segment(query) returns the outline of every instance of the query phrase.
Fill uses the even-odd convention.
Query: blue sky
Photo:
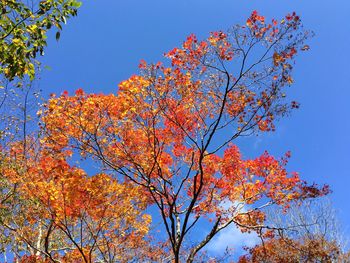
[[[288,95],[301,103],[301,108],[277,124],[277,131],[263,136],[253,137],[239,142],[246,157],[252,157],[260,154],[266,149],[278,156],[291,149],[292,154],[289,169],[300,172],[302,178],[311,182],[328,183],[333,191],[331,197],[342,221],[350,236],[350,207],[349,203],[350,167],[350,93],[349,85],[350,69],[348,64],[350,60],[350,23],[348,19],[350,11],[350,1],[344,0],[323,1],[309,0],[305,1],[297,0],[239,0],[171,0],[130,0],[126,1],[112,0],[84,1],[77,18],[68,21],[68,25],[64,27],[60,41],[56,42],[52,33],[43,63],[51,67],[50,71],[43,72],[40,87],[44,92],[45,98],[50,92],[60,93],[64,90],[72,91],[80,87],[88,92],[101,93],[116,92],[118,83],[136,72],[140,58],[153,63],[162,59],[162,54],[176,46],[180,45],[188,34],[194,33],[203,38],[211,31],[228,28],[232,25],[245,22],[251,11],[256,10],[270,19],[274,17],[279,18],[290,12],[295,11],[300,15],[305,27],[314,31],[316,36],[310,41],[311,50],[298,57],[294,74],[295,84],[288,89]]]

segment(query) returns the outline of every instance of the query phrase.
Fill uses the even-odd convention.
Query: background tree
[[[347,262],[349,257],[341,253],[340,249],[335,242],[326,240],[321,237],[315,237],[312,239],[305,237],[302,239],[296,240],[285,238],[273,238],[267,241],[262,245],[256,246],[249,250],[249,255],[244,256],[239,259],[238,263],[259,262],[269,263],[284,262],[288,263],[299,262],[318,262],[322,263],[329,262]]]
[[[74,0],[65,1],[33,1],[1,0],[0,5],[0,88],[1,99],[0,106],[0,117],[1,121],[0,142],[1,147],[0,166],[1,171],[0,178],[0,193],[1,205],[0,212],[2,248],[6,260],[6,251],[10,250],[17,259],[22,252],[30,250],[32,254],[37,254],[33,247],[29,248],[21,238],[18,230],[26,225],[33,223],[33,220],[27,220],[31,210],[37,210],[39,205],[38,201],[20,194],[21,185],[16,181],[12,181],[8,176],[8,168],[15,169],[18,175],[24,173],[28,167],[28,154],[33,153],[33,149],[37,148],[38,139],[36,123],[37,119],[35,112],[37,112],[39,91],[37,87],[38,79],[39,62],[36,58],[39,52],[43,56],[46,43],[47,34],[50,29],[56,28],[60,31],[68,18],[77,14],[77,10],[82,3]],[[36,235],[38,229],[43,230],[40,222],[44,219],[40,219],[37,229],[32,225],[32,236],[39,242],[42,235]],[[14,145],[21,154],[17,154],[16,159],[12,157]],[[57,40],[61,33],[57,32],[56,36]]]
[[[305,237],[312,240],[315,237],[320,237],[326,240],[334,241],[341,250],[345,251],[348,245],[348,241],[343,234],[343,227],[337,217],[338,212],[333,207],[331,201],[327,198],[320,198],[316,199],[306,200],[300,204],[296,203],[292,204],[287,214],[283,211],[279,209],[272,210],[268,213],[267,220],[277,228],[284,228],[283,236],[294,239]]]
[[[11,167],[21,170],[26,168],[19,165],[27,163],[23,154],[18,156],[16,162],[10,158],[11,154],[11,149],[15,144],[17,151],[26,152],[33,148],[34,144],[38,142],[37,134],[37,129],[36,124],[38,120],[35,113],[38,106],[38,93],[35,92],[37,83],[26,78],[20,81],[22,86],[13,87],[15,82],[7,82],[6,88],[2,90],[4,95],[0,109],[0,117],[1,121],[0,128],[1,132],[0,137],[0,198],[1,206],[0,211],[1,249],[6,260],[6,252],[9,246],[16,256],[21,249],[19,244],[13,243],[15,234],[6,227],[5,222],[10,222],[29,207],[29,202],[18,194],[18,183],[10,180],[4,172],[6,168]]]
[[[34,80],[35,74],[40,69],[39,62],[36,57],[39,52],[42,56],[47,43],[47,34],[50,29],[57,28],[56,38],[58,39],[63,25],[69,17],[77,15],[77,10],[81,4],[78,0],[50,0],[40,1],[0,0],[0,113],[1,127],[0,138],[2,146],[12,140],[19,134],[24,136],[27,131],[28,127],[25,127],[28,120],[34,117],[30,112],[34,107],[37,111],[37,101],[32,100],[33,94],[37,99],[40,90],[35,87],[39,79],[37,74],[35,82]]]
[[[77,15],[77,10],[81,4],[78,0],[54,0],[32,1],[10,0],[1,0],[0,5],[0,66],[0,74],[4,74],[7,79],[12,80],[16,77],[22,77],[26,75],[33,79],[35,72],[35,59],[38,53],[44,55],[44,49],[47,44],[46,38],[49,29],[56,27],[59,31],[66,22],[69,17]],[[58,39],[61,33],[57,30],[56,37]]]
[[[294,13],[288,15],[279,22],[274,20],[269,23],[255,11],[244,26],[236,26],[226,33],[220,31],[211,33],[207,40],[201,41],[191,34],[180,48],[176,48],[165,55],[171,60],[171,66],[165,66],[161,63],[151,64],[141,61],[141,74],[120,83],[117,95],[87,94],[78,89],[75,95],[69,96],[67,92],[58,97],[52,96],[42,113],[44,133],[43,143],[55,154],[68,150],[100,162],[100,168],[112,173],[115,177],[141,186],[159,212],[167,237],[163,241],[170,246],[164,252],[171,252],[173,262],[193,262],[197,254],[222,230],[234,223],[243,231],[253,231],[263,238],[268,230],[279,230],[269,226],[265,219],[267,206],[280,206],[287,210],[291,201],[320,196],[329,193],[326,186],[320,189],[315,185],[308,185],[295,173],[287,173],[286,166],[290,154],[278,159],[265,152],[259,157],[251,159],[243,158],[238,148],[233,141],[240,137],[274,130],[276,119],[288,113],[290,109],[299,107],[297,102],[286,103],[284,87],[293,84],[291,74],[295,56],[299,50],[308,50],[303,43],[310,34],[302,30],[299,17]],[[208,230],[205,234],[197,232],[201,223],[206,224]],[[188,235],[197,236],[196,240],[189,242]]]
[[[247,248],[248,254],[241,257],[239,262],[335,262],[348,262],[350,254],[348,250],[347,240],[344,239],[342,228],[336,217],[336,213],[329,200],[322,198],[323,199],[308,200],[301,203],[303,204],[293,204],[287,214],[279,209],[270,211],[267,215],[267,219],[275,228],[280,229],[279,235],[273,235],[258,245],[252,248]]]

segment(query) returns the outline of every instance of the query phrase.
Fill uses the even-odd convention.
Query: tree
[[[22,142],[12,144],[9,156],[2,162],[1,171],[1,188],[0,227],[3,239],[1,243],[4,254],[11,252],[22,262],[58,262],[125,262],[140,261],[157,258],[153,254],[160,256],[160,252],[150,244],[147,235],[150,225],[150,216],[144,213],[148,200],[142,193],[139,188],[127,182],[119,182],[106,174],[101,173],[90,177],[82,170],[68,164],[69,152],[52,155],[44,149],[40,150],[31,148],[23,152]]]
[[[4,90],[4,96],[0,108],[0,112],[1,124],[0,128],[1,132],[0,137],[0,223],[1,239],[0,250],[5,262],[7,262],[7,254],[11,257],[12,251],[16,256],[22,249],[17,238],[15,232],[7,227],[6,223],[11,222],[15,224],[21,221],[24,218],[20,216],[22,212],[30,210],[30,206],[32,202],[19,195],[18,190],[19,190],[18,183],[10,180],[7,173],[3,172],[9,167],[23,171],[26,167],[19,164],[26,164],[23,154],[19,155],[16,163],[12,160],[11,155],[14,151],[10,150],[15,146],[19,152],[27,152],[33,149],[34,143],[38,140],[37,136],[31,138],[32,132],[37,133],[37,124],[37,119],[35,113],[37,110],[38,94],[35,92],[33,80],[27,83],[28,79],[26,78],[20,81],[24,87],[18,87],[11,89],[12,83],[8,82]],[[22,221],[25,225],[29,222]],[[33,206],[37,207],[37,203]]]
[[[7,79],[12,80],[16,77],[21,78],[26,75],[33,79],[35,72],[35,59],[38,54],[44,55],[44,49],[47,44],[46,38],[48,30],[55,27],[59,30],[69,17],[77,15],[77,10],[81,4],[78,0],[43,0],[41,1],[1,0],[0,5],[0,10],[1,14],[0,19],[0,74],[4,74]],[[56,38],[58,39],[61,31],[57,31]]]
[[[17,0],[0,0],[0,118],[1,122],[0,141],[1,147],[4,147],[11,142],[18,140],[18,135],[23,139],[24,145],[28,131],[27,122],[34,116],[29,113],[34,106],[37,111],[37,99],[34,103],[31,99],[33,95],[37,98],[40,91],[33,88],[33,83],[38,80],[38,73],[40,63],[36,58],[38,54],[43,55],[47,42],[47,34],[50,29],[57,28],[56,38],[58,39],[63,25],[69,17],[77,15],[77,10],[81,4],[78,0],[49,0],[37,1],[31,0],[27,1]]]
[[[301,204],[293,204],[286,215],[283,211],[274,210],[268,213],[267,219],[275,228],[280,229],[279,235],[272,235],[266,240],[252,248],[247,248],[248,253],[240,258],[239,263],[250,262],[344,262],[348,262],[350,254],[347,250],[346,243],[341,232],[341,227],[336,217],[336,213],[328,200],[313,199],[305,201]]]
[[[279,159],[272,156],[266,152],[255,158],[245,160],[233,140],[256,133],[274,131],[276,119],[285,115],[293,108],[298,108],[298,102],[285,102],[285,87],[294,83],[291,75],[295,57],[298,51],[309,49],[303,44],[310,33],[302,30],[300,18],[293,12],[279,22],[266,23],[265,18],[254,11],[244,26],[237,26],[226,32],[212,32],[206,40],[199,41],[195,35],[190,35],[180,48],[175,48],[164,56],[171,60],[171,65],[140,63],[141,74],[122,82],[116,95],[87,94],[81,89],[71,96],[66,92],[57,98],[54,94],[42,111],[43,143],[54,155],[67,150],[98,162],[101,169],[108,170],[115,178],[138,185],[150,200],[150,205],[157,208],[167,236],[163,241],[168,247],[163,250],[171,254],[173,262],[192,262],[213,237],[233,223],[243,231],[253,231],[262,237],[277,229],[268,225],[265,220],[267,206],[279,206],[287,210],[291,202],[328,194],[328,186],[320,188],[302,181],[297,173],[289,173],[286,168],[290,153]],[[197,230],[203,222],[209,229],[204,235]],[[192,241],[188,241],[191,235],[197,237]]]
[[[343,232],[343,227],[337,217],[337,212],[333,207],[329,199],[324,197],[322,198],[312,199],[303,201],[301,204],[292,204],[288,211],[288,214],[284,213],[281,209],[275,209],[268,212],[267,221],[276,228],[284,229],[283,236],[290,239],[299,239],[306,238],[311,240],[319,238],[330,241],[334,241],[341,251],[345,251],[347,246],[348,241]]]
[[[37,99],[38,94],[33,87],[33,82],[39,68],[39,61],[36,60],[37,54],[43,55],[48,31],[54,28],[61,30],[63,25],[69,17],[77,15],[77,10],[82,3],[74,0],[20,1],[13,0],[1,0],[0,5],[0,90],[1,94],[0,111],[1,126],[0,139],[0,198],[1,202],[0,211],[1,249],[6,261],[6,253],[11,252],[18,258],[28,251],[35,256],[42,247],[42,234],[48,224],[44,223],[47,218],[40,218],[36,221],[37,213],[30,214],[34,211],[43,211],[37,198],[22,195],[24,185],[14,179],[13,175],[23,176],[22,180],[29,179],[25,172],[29,166],[27,161],[33,161],[33,157],[26,159],[37,147],[38,136],[31,133],[34,127],[28,122],[35,123],[35,117],[31,113],[33,107],[37,108],[37,100],[32,101],[34,95]],[[14,147],[16,149],[16,159],[12,156]],[[28,232],[29,240],[21,234]],[[57,40],[61,33],[57,32],[56,36]]]
[[[344,262],[346,255],[342,255],[340,249],[335,242],[325,240],[321,237],[310,239],[305,237],[304,239],[296,240],[285,238],[273,238],[269,240],[262,245],[259,245],[249,250],[249,255],[244,256],[239,259],[238,263],[261,262],[268,263],[287,262],[285,263],[302,262]]]
[[[34,78],[40,68],[40,64],[36,57],[38,54],[43,55],[47,42],[46,40],[48,31],[53,29],[62,30],[62,26],[70,16],[77,16],[77,10],[81,4],[78,0],[49,0],[37,1],[31,0],[27,1],[17,0],[0,0],[0,116],[1,124],[0,140],[2,147],[12,141],[20,133],[26,134],[27,128],[21,128],[28,122],[30,109],[34,106],[37,109],[36,103],[29,103],[33,93],[38,97],[39,91],[33,89]],[[57,31],[56,38],[58,39],[61,33]]]
[[[44,143],[40,142],[40,134],[31,125],[35,122],[35,118],[29,122],[32,104],[30,90],[30,86],[21,97],[20,88],[15,97],[16,109],[11,112],[9,122],[3,123],[4,131],[1,138],[0,159],[0,250],[5,262],[12,259],[16,262],[94,262],[98,261],[109,262],[136,262],[151,259],[156,261],[156,255],[161,257],[162,253],[159,249],[150,244],[151,238],[147,235],[151,219],[149,215],[144,212],[148,201],[142,194],[138,188],[125,182],[121,182],[111,178],[108,174],[101,172],[92,177],[82,170],[77,168],[70,158],[71,152],[62,152],[53,154],[46,150]],[[7,107],[13,101],[7,101]]]

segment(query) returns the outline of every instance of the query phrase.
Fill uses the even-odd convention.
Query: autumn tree
[[[262,238],[276,230],[266,222],[266,207],[279,206],[287,210],[291,202],[328,194],[328,187],[319,188],[315,185],[308,185],[294,172],[288,172],[286,168],[290,153],[278,159],[265,152],[254,158],[244,158],[234,142],[241,137],[263,132],[273,132],[277,119],[284,116],[292,109],[299,107],[299,103],[286,101],[285,87],[293,84],[292,71],[297,53],[309,49],[304,43],[310,33],[302,29],[300,18],[295,13],[289,14],[280,21],[274,20],[269,23],[254,10],[244,26],[236,26],[226,32],[220,31],[210,33],[208,38],[200,42],[194,34],[189,36],[180,48],[175,48],[164,55],[171,64],[149,64],[144,61],[140,62],[140,73],[120,83],[118,92],[114,94],[87,94],[81,89],[71,96],[66,92],[57,97],[53,95],[41,112],[44,137],[42,141],[53,154],[68,151],[100,164],[100,169],[107,171],[120,180],[137,185],[150,200],[150,207],[157,208],[167,237],[160,237],[168,247],[163,250],[171,254],[171,262],[192,262],[213,237],[230,225],[236,225],[243,232],[255,232]],[[207,233],[197,231],[203,223],[207,228]]]
[[[112,262],[135,262],[152,260],[157,261],[164,256],[160,248],[150,243],[153,239],[148,234],[151,218],[145,211],[149,201],[143,194],[138,187],[125,182],[121,182],[102,171],[92,176],[85,171],[77,167],[70,157],[72,153],[68,151],[56,152],[49,151],[45,145],[40,139],[40,134],[32,127],[35,122],[35,118],[30,118],[32,104],[30,89],[24,90],[16,90],[17,100],[6,103],[18,102],[16,111],[12,112],[12,119],[2,124],[5,128],[1,138],[0,155],[0,252],[5,262],[11,259],[16,262]],[[24,91],[24,97],[20,96]]]
[[[162,255],[162,251],[150,244],[152,238],[147,238],[151,217],[144,212],[149,200],[138,187],[128,182],[120,182],[104,173],[88,176],[86,172],[68,163],[70,152],[57,153],[53,155],[40,145],[41,149],[29,148],[24,152],[20,142],[12,145],[9,155],[2,163],[1,172],[2,185],[0,215],[0,227],[2,240],[1,244],[4,255],[9,254],[21,262],[135,262],[147,260],[156,260]]]

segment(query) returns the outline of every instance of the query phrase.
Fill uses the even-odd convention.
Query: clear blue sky
[[[40,86],[44,91],[44,96],[51,92],[60,93],[64,90],[72,91],[80,87],[88,92],[101,93],[115,92],[120,81],[137,72],[137,66],[140,59],[155,62],[162,59],[162,54],[176,46],[180,45],[188,34],[194,33],[203,38],[210,31],[229,28],[233,24],[244,23],[253,9],[270,18],[280,18],[288,12],[296,11],[301,17],[306,28],[314,31],[316,35],[310,42],[311,50],[298,58],[294,73],[295,83],[289,90],[288,95],[301,103],[301,108],[289,117],[279,122],[275,133],[251,138],[240,142],[245,157],[252,157],[262,153],[266,149],[279,156],[288,150],[293,151],[289,169],[300,172],[302,178],[311,182],[328,183],[333,191],[331,197],[348,234],[350,233],[350,93],[348,81],[350,77],[350,23],[349,19],[350,9],[350,0],[319,1],[313,0],[215,0],[210,1],[206,0],[101,0],[84,2],[77,18],[69,20],[62,33],[60,41],[56,43],[53,34],[49,40],[49,45],[43,60],[44,65],[49,65],[53,69],[43,73]]]

